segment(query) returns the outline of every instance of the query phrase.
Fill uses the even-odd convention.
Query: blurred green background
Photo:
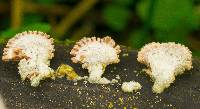
[[[108,35],[115,39],[117,43],[131,47],[134,49],[139,49],[145,44],[153,41],[158,42],[166,42],[171,41],[179,43],[184,44],[190,48],[195,56],[200,56],[200,0],[183,0],[179,1],[175,0],[0,0],[0,43],[5,43],[9,38],[13,37],[16,33],[28,30],[37,30],[45,32],[49,34],[53,37],[57,43],[68,45],[84,37],[93,37],[91,36],[103,37]]]

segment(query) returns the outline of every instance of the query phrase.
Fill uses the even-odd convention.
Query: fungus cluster
[[[53,69],[50,68],[50,60],[53,58],[54,54],[53,55],[54,50],[53,39],[51,38],[45,33],[37,31],[28,31],[17,34],[9,40],[4,50],[2,58],[3,61],[19,61],[18,67],[20,76],[22,80],[29,79],[31,82],[31,86],[38,86],[41,80],[51,77],[50,78],[67,76],[68,80],[75,80],[86,79],[86,77],[81,77],[76,74],[72,67],[62,64],[55,73]],[[144,46],[138,53],[138,57],[137,60],[141,63],[147,65],[146,73],[153,79],[154,83],[152,90],[156,93],[161,93],[164,89],[169,87],[171,83],[173,83],[175,79],[175,76],[184,73],[185,70],[190,70],[192,67],[192,55],[190,50],[186,47],[182,45],[171,42],[167,43],[157,43],[153,42]],[[111,81],[104,77],[102,77],[103,74],[107,65],[114,63],[119,63],[119,54],[121,51],[119,45],[116,45],[114,40],[107,36],[108,37],[100,38],[93,37],[91,38],[84,38],[77,42],[72,49],[70,53],[73,57],[70,59],[75,63],[81,63],[83,68],[88,70],[89,74],[88,81],[91,83],[96,83],[103,84],[114,83],[118,81],[114,79]],[[130,81],[132,82],[125,82],[121,85],[124,92],[130,92],[134,91],[141,89],[141,85],[137,82]]]

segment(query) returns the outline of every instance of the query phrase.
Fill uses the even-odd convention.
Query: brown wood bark
[[[200,105],[200,60],[196,58],[193,59],[193,64],[194,68],[190,71],[185,72],[183,75],[177,76],[175,82],[167,89],[163,93],[158,95],[153,93],[151,88],[153,84],[150,79],[145,73],[140,71],[146,67],[140,64],[136,61],[137,52],[133,50],[128,50],[124,46],[122,52],[120,55],[121,60],[119,64],[115,64],[107,66],[104,76],[110,79],[115,78],[115,75],[119,75],[121,79],[118,84],[108,85],[102,85],[86,83],[86,84],[82,81],[78,81],[76,86],[73,81],[70,81],[65,78],[62,78],[54,80],[49,79],[41,82],[40,86],[35,88],[30,86],[29,81],[21,81],[19,76],[17,67],[17,63],[13,62],[9,62],[7,63],[0,61],[0,92],[8,108],[20,109],[37,108],[50,109],[56,108],[60,109],[67,108],[97,108],[95,109],[101,108],[105,109],[110,107],[114,108],[121,109],[125,107],[128,109],[137,108],[141,109],[158,108],[164,108],[171,109],[169,108],[194,109],[198,109]],[[69,53],[72,47],[56,46],[55,58],[51,62],[51,67],[55,69],[61,64],[63,63],[71,65],[79,75],[88,75],[87,70],[83,70],[79,64],[74,64],[71,62]],[[124,81],[130,81],[132,80],[136,81],[141,82],[142,88],[139,92],[127,93],[122,92],[121,87],[121,83]],[[2,45],[0,48],[0,53],[2,56]]]

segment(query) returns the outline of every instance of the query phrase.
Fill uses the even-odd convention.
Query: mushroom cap
[[[114,40],[107,36],[107,37],[102,38],[102,39],[94,37],[90,38],[84,38],[77,42],[73,48],[70,53],[73,57],[71,58],[74,63],[81,63],[85,64],[82,66],[87,67],[90,63],[90,65],[95,64],[102,63],[100,64],[107,65],[113,63],[118,63],[119,61],[119,55],[117,55],[121,52],[120,47],[119,45],[115,45],[115,44]]]
[[[171,59],[173,59],[177,62],[178,62],[185,65],[183,66],[188,70],[190,70],[192,67],[192,54],[190,50],[186,47],[184,45],[173,43],[175,42],[161,43],[151,42],[153,43],[150,43],[146,45],[138,52],[138,56],[137,60],[142,63],[148,66],[150,66],[150,61],[148,57],[152,55],[156,55],[157,54],[161,55],[161,57],[165,56],[167,57],[171,57]],[[166,58],[161,58],[164,59]]]
[[[153,91],[157,93],[161,93],[165,88],[169,87],[171,83],[175,80],[175,77],[176,75],[184,73],[185,70],[190,70],[192,67],[192,56],[191,52],[188,48],[183,45],[179,44],[176,44],[172,42],[166,43],[157,43],[153,42],[144,46],[138,53],[138,57],[137,59],[139,62],[144,64],[147,65],[148,69],[146,71],[147,74],[151,76],[151,77],[154,81]]]
[[[45,61],[45,60],[50,59],[53,57],[54,48],[53,43],[53,39],[48,37],[50,36],[45,33],[37,31],[24,31],[26,32],[19,33],[9,40],[5,48],[4,47],[4,51],[3,55],[2,60],[7,61],[11,60],[16,61],[20,60],[24,58],[28,59],[29,58],[36,58],[36,56],[40,58]]]

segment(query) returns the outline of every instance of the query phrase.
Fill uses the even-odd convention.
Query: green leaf
[[[200,50],[196,50],[198,51],[192,51],[192,55],[195,56],[200,57]]]
[[[135,0],[114,0],[113,2],[117,4],[118,5],[127,7],[125,6],[131,6],[134,1]]]
[[[12,37],[16,34],[17,34],[18,30],[10,29],[9,29],[2,31],[0,34],[0,43],[5,43],[6,41],[7,40]]]
[[[186,44],[187,46],[188,42],[186,38],[192,29],[196,29],[198,27],[197,18],[195,15],[193,7],[192,2],[191,0],[181,0],[181,2],[177,2],[176,0],[155,0],[154,9],[152,14],[152,18],[150,22],[155,34],[154,35],[156,41],[166,42],[171,41],[180,42],[178,43]],[[147,19],[147,14],[150,4],[151,1],[152,3],[152,0],[143,0],[138,4],[137,11],[137,12],[140,17],[143,21],[144,22],[150,19]]]
[[[76,42],[68,39],[66,39],[65,38],[64,45],[68,46]]]
[[[195,6],[193,11],[194,15],[194,19],[197,27],[198,25],[199,27],[200,21],[200,13],[199,6]]]
[[[138,15],[143,22],[146,20],[148,9],[150,4],[150,0],[141,0],[136,6],[137,15]]]
[[[192,24],[196,24],[194,22],[194,17],[192,13],[193,13],[192,8],[192,2],[189,0],[183,0],[180,2],[178,2],[174,0],[158,0],[158,2],[154,17],[153,24],[154,28],[169,29],[173,29],[175,27],[188,26],[189,28],[195,25]]]
[[[38,3],[46,5],[52,5],[57,1],[53,0],[37,0]]]
[[[135,48],[140,48],[144,45],[150,41],[150,37],[143,33],[145,32],[141,30],[134,30],[136,31],[132,31],[130,34],[130,38],[129,42],[132,47]]]
[[[192,2],[191,0],[181,0],[181,2],[179,2],[175,0],[156,0],[156,5],[155,3],[154,11],[152,19],[152,27],[155,29],[169,30],[173,30],[175,28],[183,26],[190,28],[197,27],[197,25],[193,11],[193,7]],[[138,5],[137,9],[138,15],[142,18],[140,19],[146,20],[146,16],[148,11],[151,0],[142,0]]]
[[[3,31],[2,31],[0,35],[1,38],[7,39],[12,37],[19,31],[17,30],[12,29],[8,29]]]
[[[23,26],[26,26],[31,24],[34,23],[42,22],[43,18],[43,16],[36,14],[26,14],[24,18],[23,19]]]
[[[108,5],[104,8],[103,9],[103,16],[106,24],[112,29],[116,31],[120,31],[124,29],[127,25],[129,18],[130,12],[127,8],[121,7],[117,5]]]
[[[21,28],[20,30],[21,32],[24,31],[32,30],[46,32],[47,33],[51,31],[51,27],[50,24],[46,23],[32,23],[34,24],[30,24]]]
[[[175,29],[175,31],[171,31],[167,32],[169,31],[165,31],[159,30],[161,31],[157,30],[155,33],[155,37],[156,39],[154,40],[161,42],[175,42],[180,43],[186,45],[188,45],[188,42],[186,37],[188,33],[188,31],[186,31]]]
[[[0,43],[3,43],[7,40],[14,36],[18,33],[26,31],[31,31],[29,30],[36,31],[41,31],[47,33],[49,33],[51,31],[51,27],[48,23],[44,23],[40,22],[38,23],[32,23],[26,26],[24,26],[16,30],[14,29],[9,29],[5,30],[0,33]]]

